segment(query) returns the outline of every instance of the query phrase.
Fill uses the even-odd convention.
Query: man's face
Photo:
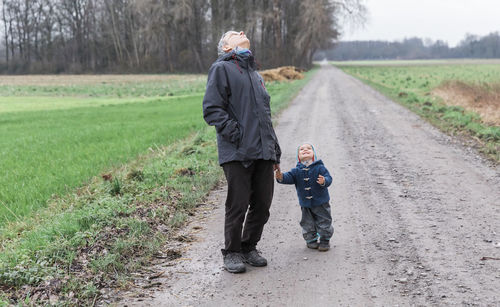
[[[309,144],[304,144],[299,147],[298,157],[299,156],[300,161],[306,161],[310,160],[314,157],[314,153],[311,145]]]
[[[226,53],[236,48],[237,46],[248,49],[250,48],[250,42],[246,36],[245,35],[243,31],[239,32],[231,32],[227,34],[226,35],[225,40],[226,44],[223,49]]]

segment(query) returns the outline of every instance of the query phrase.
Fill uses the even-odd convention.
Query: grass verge
[[[49,206],[29,218],[4,225],[0,237],[0,305],[92,305],[100,299],[101,288],[126,286],[131,273],[148,264],[151,258],[160,252],[169,259],[180,257],[181,253],[168,247],[178,228],[184,224],[188,215],[192,214],[207,194],[222,179],[222,173],[217,161],[217,153],[214,127],[204,127],[189,137],[175,142],[167,146],[156,146],[134,160],[93,179],[86,185],[60,197],[55,197],[49,202]],[[306,78],[298,81],[268,84],[268,89],[272,96],[273,115],[286,107],[287,103],[309,81],[315,70],[307,73]]]

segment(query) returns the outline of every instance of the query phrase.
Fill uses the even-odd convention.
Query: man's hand
[[[274,164],[273,167],[273,171],[275,171],[279,170],[280,172],[280,164]]]
[[[280,181],[284,180],[283,179],[283,174],[282,174],[280,169],[278,164],[276,169],[275,167],[275,178],[279,180]]]
[[[324,176],[320,175],[319,175],[317,179],[317,183],[323,186],[325,184],[325,180]]]

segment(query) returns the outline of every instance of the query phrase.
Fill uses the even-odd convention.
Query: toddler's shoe
[[[311,241],[313,242],[307,242],[306,245],[308,248],[313,249],[319,249],[317,248],[321,245],[316,241]]]
[[[320,241],[318,248],[319,251],[327,251],[331,248],[330,247],[329,241]]]

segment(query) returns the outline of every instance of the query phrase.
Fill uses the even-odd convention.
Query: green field
[[[153,75],[119,76],[85,76],[48,76],[0,77],[3,84],[0,88],[0,166],[2,173],[0,180],[0,226],[8,221],[19,220],[44,206],[52,196],[67,193],[100,173],[125,163],[151,147],[170,144],[174,141],[181,139],[206,126],[202,117],[201,104],[206,78],[202,75],[157,76]],[[286,85],[275,83],[268,86],[274,101],[284,103],[280,96],[287,94],[280,89]]]
[[[201,117],[201,106],[203,75],[196,78],[200,86],[194,88],[197,92],[186,96],[187,90],[178,82],[169,88],[172,92],[184,94],[179,97],[174,96],[164,97],[158,95],[165,86],[157,82],[151,84],[138,81],[134,86],[125,84],[91,85],[3,85],[0,100],[0,167],[3,173],[0,179],[0,225],[14,219],[20,219],[38,209],[44,207],[50,196],[63,194],[84,183],[99,173],[128,161],[155,144],[168,144],[204,127],[204,123]],[[130,94],[140,92],[130,90],[134,88],[149,89],[136,96]],[[101,93],[103,97],[95,98],[96,93]],[[150,97],[145,97],[146,93],[151,93]],[[53,97],[48,93],[55,93]]]
[[[486,121],[492,110],[496,112],[500,109],[499,91],[500,77],[500,61],[494,60],[438,60],[436,61],[387,61],[334,62],[333,64],[399,102],[447,132],[465,134],[479,140],[480,149],[495,160],[499,161],[500,118],[494,116]]]
[[[206,78],[202,75],[50,75],[46,76],[30,75],[25,75],[21,76],[0,76],[0,96],[47,96],[52,97],[63,96],[86,97],[139,97],[174,96],[198,93],[204,90]]]
[[[430,60],[370,60],[348,61],[332,61],[331,63],[336,66],[426,66],[449,65],[467,65],[471,64],[473,65],[482,64],[491,65],[496,65],[500,64],[500,59],[434,59]]]
[[[425,94],[442,83],[447,80],[459,80],[476,83],[500,82],[500,61],[480,61],[476,63],[472,61],[465,62],[459,61],[450,62],[442,61],[389,61],[386,63],[382,61],[352,62],[334,62],[334,64],[345,71],[362,79],[385,86],[385,87],[396,90],[406,90]]]

